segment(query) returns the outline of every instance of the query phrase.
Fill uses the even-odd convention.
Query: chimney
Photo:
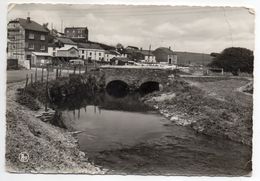
[[[31,21],[29,15],[27,18],[27,23],[30,23]]]
[[[140,47],[141,52],[142,51],[142,47]]]
[[[171,50],[171,46],[169,46],[169,50]]]

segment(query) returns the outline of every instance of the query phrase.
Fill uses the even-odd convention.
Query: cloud
[[[170,46],[178,50],[185,51],[203,52],[207,53],[220,51],[227,47],[232,45],[231,35],[233,39],[233,46],[239,46],[254,49],[254,16],[243,8],[225,8],[226,17],[222,8],[197,7],[151,6],[116,6],[84,5],[78,5],[22,4],[12,8],[8,15],[8,20],[20,17],[25,18],[29,8],[31,18],[41,24],[46,22],[53,23],[54,27],[60,30],[62,19],[64,26],[87,26],[89,30],[89,39],[95,41],[111,44],[121,43],[125,46],[130,45],[141,47],[148,48],[150,44],[155,48],[162,46],[166,47]]]

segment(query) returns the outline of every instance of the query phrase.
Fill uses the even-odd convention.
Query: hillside
[[[179,51],[175,52],[177,54],[178,60],[178,64],[181,65],[189,64],[200,65],[206,65],[212,61],[213,59],[213,57],[208,54],[199,53],[187,52],[177,52]]]

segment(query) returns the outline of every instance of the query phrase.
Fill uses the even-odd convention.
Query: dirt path
[[[86,155],[78,149],[77,140],[72,135],[72,134],[63,129],[54,126],[48,123],[42,122],[40,119],[36,118],[37,112],[32,111],[16,102],[16,92],[17,88],[25,86],[23,81],[18,83],[13,83],[7,84],[7,91],[6,98],[7,96],[6,127],[6,167],[7,171],[25,173],[23,172],[46,173],[79,173],[98,174],[105,173],[99,167],[95,166],[89,162]],[[30,156],[28,162],[21,162],[19,159],[19,155],[22,151],[26,153]]]

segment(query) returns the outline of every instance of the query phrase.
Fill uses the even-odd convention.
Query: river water
[[[226,140],[214,138],[197,133],[188,127],[178,126],[173,124],[155,111],[141,103],[139,100],[140,95],[136,93],[119,98],[115,98],[105,93],[87,99],[80,97],[73,101],[67,101],[60,106],[67,127],[80,132],[77,136],[79,143],[80,149],[88,154],[88,158],[96,164],[109,170],[108,174],[136,174],[189,175],[226,175],[230,176],[249,174],[251,167],[251,148],[241,144]]]

